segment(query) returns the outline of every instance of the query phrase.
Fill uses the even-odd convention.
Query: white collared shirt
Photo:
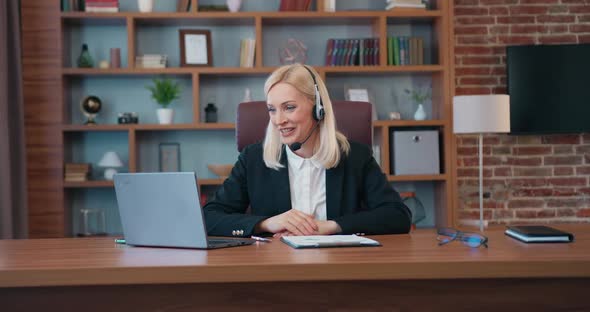
[[[317,220],[327,220],[326,203],[326,171],[323,165],[315,160],[314,158],[306,159],[296,155],[287,145],[286,149],[288,164],[291,204],[292,208],[313,216]]]

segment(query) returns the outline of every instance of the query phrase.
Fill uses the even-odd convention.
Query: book
[[[297,249],[304,248],[342,247],[361,247],[382,246],[379,242],[362,236],[352,235],[312,235],[310,236],[285,236],[281,237],[281,241],[292,247]]]
[[[505,230],[505,234],[526,243],[536,243],[559,242],[574,242],[574,234],[566,232],[548,226],[530,225],[526,226],[507,226],[507,229]]]

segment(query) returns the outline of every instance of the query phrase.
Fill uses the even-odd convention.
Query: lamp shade
[[[462,96],[455,96],[453,100],[453,129],[454,133],[506,133],[510,132],[510,122],[509,95],[464,95]]]
[[[112,151],[109,151],[104,154],[102,158],[98,164],[98,166],[103,167],[121,167],[124,165],[123,164],[116,152]]]

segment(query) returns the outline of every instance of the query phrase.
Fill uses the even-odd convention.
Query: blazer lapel
[[[281,168],[277,171],[272,169],[273,176],[270,182],[277,184],[276,193],[274,194],[275,202],[277,206],[278,214],[283,213],[291,209],[290,187],[289,182],[288,166],[286,152],[283,146],[280,163],[285,167]]]
[[[327,219],[332,220],[341,215],[341,205],[343,177],[344,170],[343,167],[343,161],[341,160],[337,167],[327,170],[326,171],[326,201]]]

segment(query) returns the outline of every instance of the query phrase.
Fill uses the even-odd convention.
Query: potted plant
[[[413,102],[418,105],[417,109],[414,114],[414,120],[422,120],[426,119],[426,113],[424,109],[423,105],[427,101],[431,99],[432,91],[428,85],[423,87],[419,87],[415,89],[410,90],[405,88],[405,93],[409,95]]]
[[[170,108],[168,108],[172,101],[179,98],[181,89],[178,83],[173,82],[173,80],[169,78],[157,79],[156,78],[152,80],[154,84],[150,86],[146,86],[147,89],[151,91],[151,97],[163,108],[159,108],[157,111],[158,120],[160,124],[171,124],[174,116],[174,111]]]

